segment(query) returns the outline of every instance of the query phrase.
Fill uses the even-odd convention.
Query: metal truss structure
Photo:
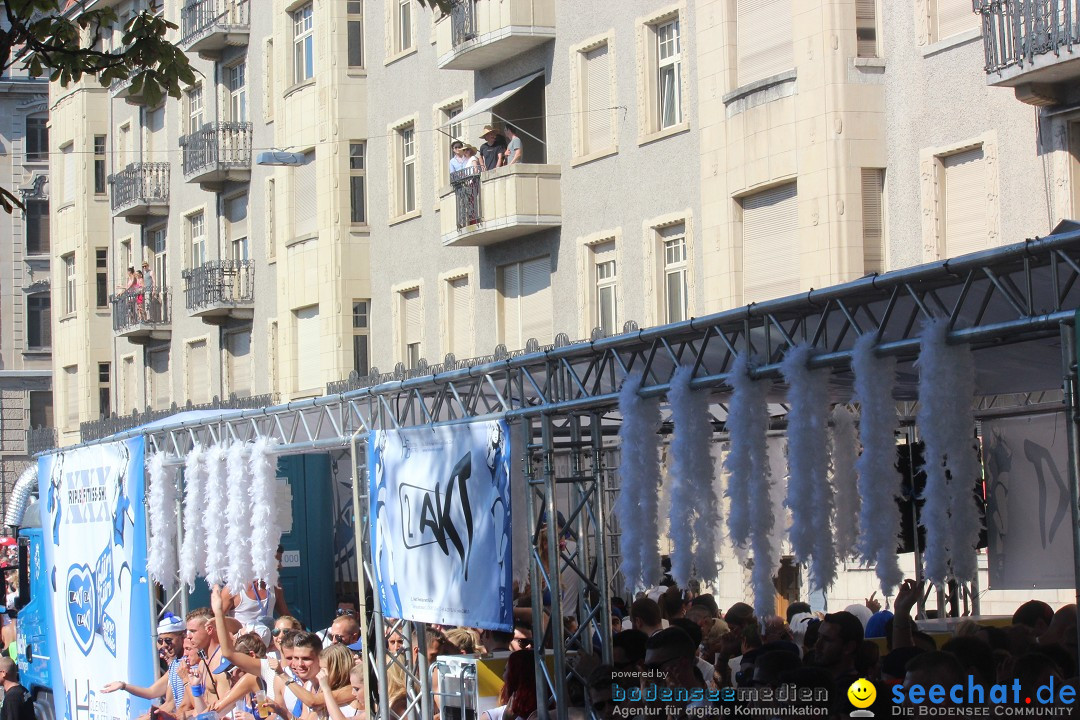
[[[1074,352],[1071,344],[1073,315],[1080,306],[1080,226],[1073,225],[1055,235],[736,309],[678,323],[584,343],[562,345],[493,362],[458,368],[324,397],[254,410],[225,411],[213,418],[181,419],[116,435],[112,440],[143,433],[153,447],[180,461],[194,444],[273,437],[280,453],[303,453],[352,448],[360,576],[372,582],[363,445],[369,430],[457,423],[504,416],[521,442],[532,551],[530,569],[533,607],[541,607],[543,589],[560,577],[576,578],[579,629],[564,641],[565,598],[550,592],[551,627],[544,627],[539,613],[534,615],[534,637],[546,637],[555,659],[551,670],[537,656],[537,682],[543,717],[545,699],[566,697],[567,680],[573,676],[572,654],[597,652],[610,662],[610,597],[617,572],[618,519],[610,513],[616,473],[609,460],[610,438],[618,424],[617,395],[629,373],[643,373],[643,396],[664,396],[679,365],[693,366],[695,390],[721,389],[738,353],[755,355],[757,377],[779,377],[779,362],[790,347],[805,342],[815,350],[812,366],[832,368],[834,389],[841,399],[850,382],[849,358],[857,337],[871,332],[878,340],[878,353],[908,361],[917,356],[921,323],[935,317],[948,317],[951,343],[969,343],[976,351],[976,363],[994,365],[1001,349],[1023,342],[1054,371],[1031,384],[975,400],[979,413],[989,416],[1065,406],[1070,412],[1070,466],[1073,470],[1073,525],[1076,529],[1076,426],[1072,419]],[[383,618],[375,592],[368,655],[383,701],[372,717],[395,718],[386,701],[386,662],[400,662],[412,680],[406,717],[428,719],[432,714],[423,629]],[[382,639],[391,624],[418,653],[388,659]],[[915,397],[898,396],[900,413],[913,417]],[[578,540],[575,548],[560,548],[561,534],[571,528]],[[556,453],[569,454],[569,473],[556,473]],[[565,511],[565,526],[545,521]],[[1067,392],[1054,394],[1064,375]],[[567,718],[561,702],[552,715]]]

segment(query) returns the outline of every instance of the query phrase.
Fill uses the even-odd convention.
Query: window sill
[[[642,136],[638,137],[638,145],[642,146],[668,138],[686,132],[691,128],[688,120],[683,122],[665,129]]]
[[[27,166],[47,166],[49,161],[48,157],[40,158],[32,158],[24,157],[22,165]]]
[[[950,36],[924,46],[920,48],[922,56],[926,58],[981,38],[982,35],[981,28],[972,28],[970,30]]]
[[[68,313],[58,319],[58,322],[63,323],[75,320],[77,316],[77,313]]]
[[[317,232],[294,238],[285,241],[285,247],[288,248],[313,240],[317,240],[319,236]]]
[[[370,234],[370,225],[367,223],[350,223],[349,229],[351,233],[355,233]]]
[[[51,357],[52,353],[52,348],[29,348],[21,352],[21,354],[24,358],[31,359],[47,359]]]
[[[282,96],[285,100],[291,95],[300,91],[306,88],[314,86],[316,81],[315,81],[314,77],[288,87]]]
[[[417,45],[414,45],[409,48],[386,57],[384,61],[384,66],[388,66],[410,56],[418,53]]]
[[[368,74],[367,69],[362,67],[349,67],[346,72],[347,77],[361,79],[367,78]]]
[[[581,156],[576,156],[571,159],[571,167],[577,167],[617,154],[619,149],[616,145],[608,148]]]
[[[387,225],[392,226],[412,220],[421,216],[422,212],[419,208],[411,212],[397,216],[391,219]]]
[[[29,253],[23,257],[25,262],[42,263],[49,263],[51,259],[51,255],[47,253],[39,253],[29,254]]]
[[[853,60],[853,66],[857,68],[886,68],[886,59],[881,57],[855,57]]]

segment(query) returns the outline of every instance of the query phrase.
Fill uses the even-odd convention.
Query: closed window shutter
[[[469,285],[467,276],[449,281],[449,288],[451,296],[449,304],[450,320],[450,351],[459,359],[469,357],[471,353],[469,338],[472,321],[472,303]]]
[[[419,289],[414,289],[402,293],[404,330],[403,334],[406,345],[417,343],[421,342],[422,320]]]
[[[137,407],[135,372],[135,367],[134,358],[130,358],[123,359],[123,404],[120,410],[120,415],[128,414]]]
[[[612,146],[611,131],[611,114],[609,109],[612,105],[609,60],[609,48],[606,44],[585,54],[586,76],[586,141],[584,150],[585,154],[599,151]]]
[[[151,374],[151,386],[153,395],[152,399],[153,407],[157,409],[168,407],[170,400],[169,375],[169,354],[167,350],[148,353],[149,370]]]
[[[884,246],[883,209],[882,205],[884,169],[863,169],[861,173],[864,273],[884,272]]]
[[[75,196],[76,172],[76,159],[73,150],[73,145],[68,145],[63,150],[64,169],[63,184],[63,201],[66,203],[74,202]]]
[[[979,16],[974,12],[971,0],[936,0],[937,14],[937,30],[936,39],[941,40],[979,27]]]
[[[500,277],[502,343],[510,349],[517,349],[524,344],[520,342],[521,335],[520,309],[521,301],[521,280],[520,276],[521,266],[517,263],[500,268],[501,278]]]
[[[189,344],[187,363],[188,395],[193,403],[200,404],[209,402],[211,395],[210,391],[207,342],[203,340]]]
[[[876,0],[856,0],[857,55],[859,57],[869,58],[877,56],[876,28]]]
[[[78,366],[64,367],[65,379],[64,390],[65,394],[66,414],[67,421],[69,425],[77,425],[79,421]]]
[[[787,296],[800,291],[800,254],[796,184],[790,183],[748,197],[743,200],[743,300],[747,303]]]
[[[168,162],[168,157],[161,153],[165,150],[164,125],[164,106],[147,113],[148,148],[149,154],[148,162]]]
[[[294,226],[293,236],[298,238],[314,234],[317,230],[317,204],[315,162],[315,153],[307,153],[304,158],[304,164],[296,168],[293,179],[293,192],[294,204],[293,208]]]
[[[521,263],[521,308],[520,312],[521,324],[521,347],[531,338],[537,339],[541,345],[548,344],[552,342],[552,302],[550,282],[550,256],[545,256]]]
[[[738,83],[741,86],[794,68],[793,34],[791,0],[737,0],[737,11]]]
[[[229,226],[228,239],[231,240],[247,237],[248,233],[247,227],[248,205],[248,197],[245,195],[227,200],[226,205],[226,216]]]
[[[321,354],[321,337],[319,329],[319,305],[314,305],[294,311],[296,318],[297,364],[297,386],[299,390],[304,390],[319,387],[321,378],[320,372]]]
[[[247,397],[251,395],[252,388],[251,353],[251,331],[232,333],[226,335],[228,365],[229,393],[241,397]]]
[[[985,167],[983,149],[979,147],[942,158],[945,178],[943,190],[944,196],[944,211],[945,257],[953,257],[986,249],[988,237]]]

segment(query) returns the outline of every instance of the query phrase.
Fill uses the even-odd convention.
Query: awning
[[[515,94],[528,84],[537,78],[543,76],[545,71],[541,70],[499,87],[475,102],[443,125],[445,127],[451,124],[459,123],[491,110],[495,107]]]

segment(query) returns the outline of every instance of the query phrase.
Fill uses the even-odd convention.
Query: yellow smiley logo
[[[876,698],[876,688],[871,682],[865,679],[859,679],[850,686],[847,692],[848,699],[854,707],[861,709],[866,708],[873,704]]]

